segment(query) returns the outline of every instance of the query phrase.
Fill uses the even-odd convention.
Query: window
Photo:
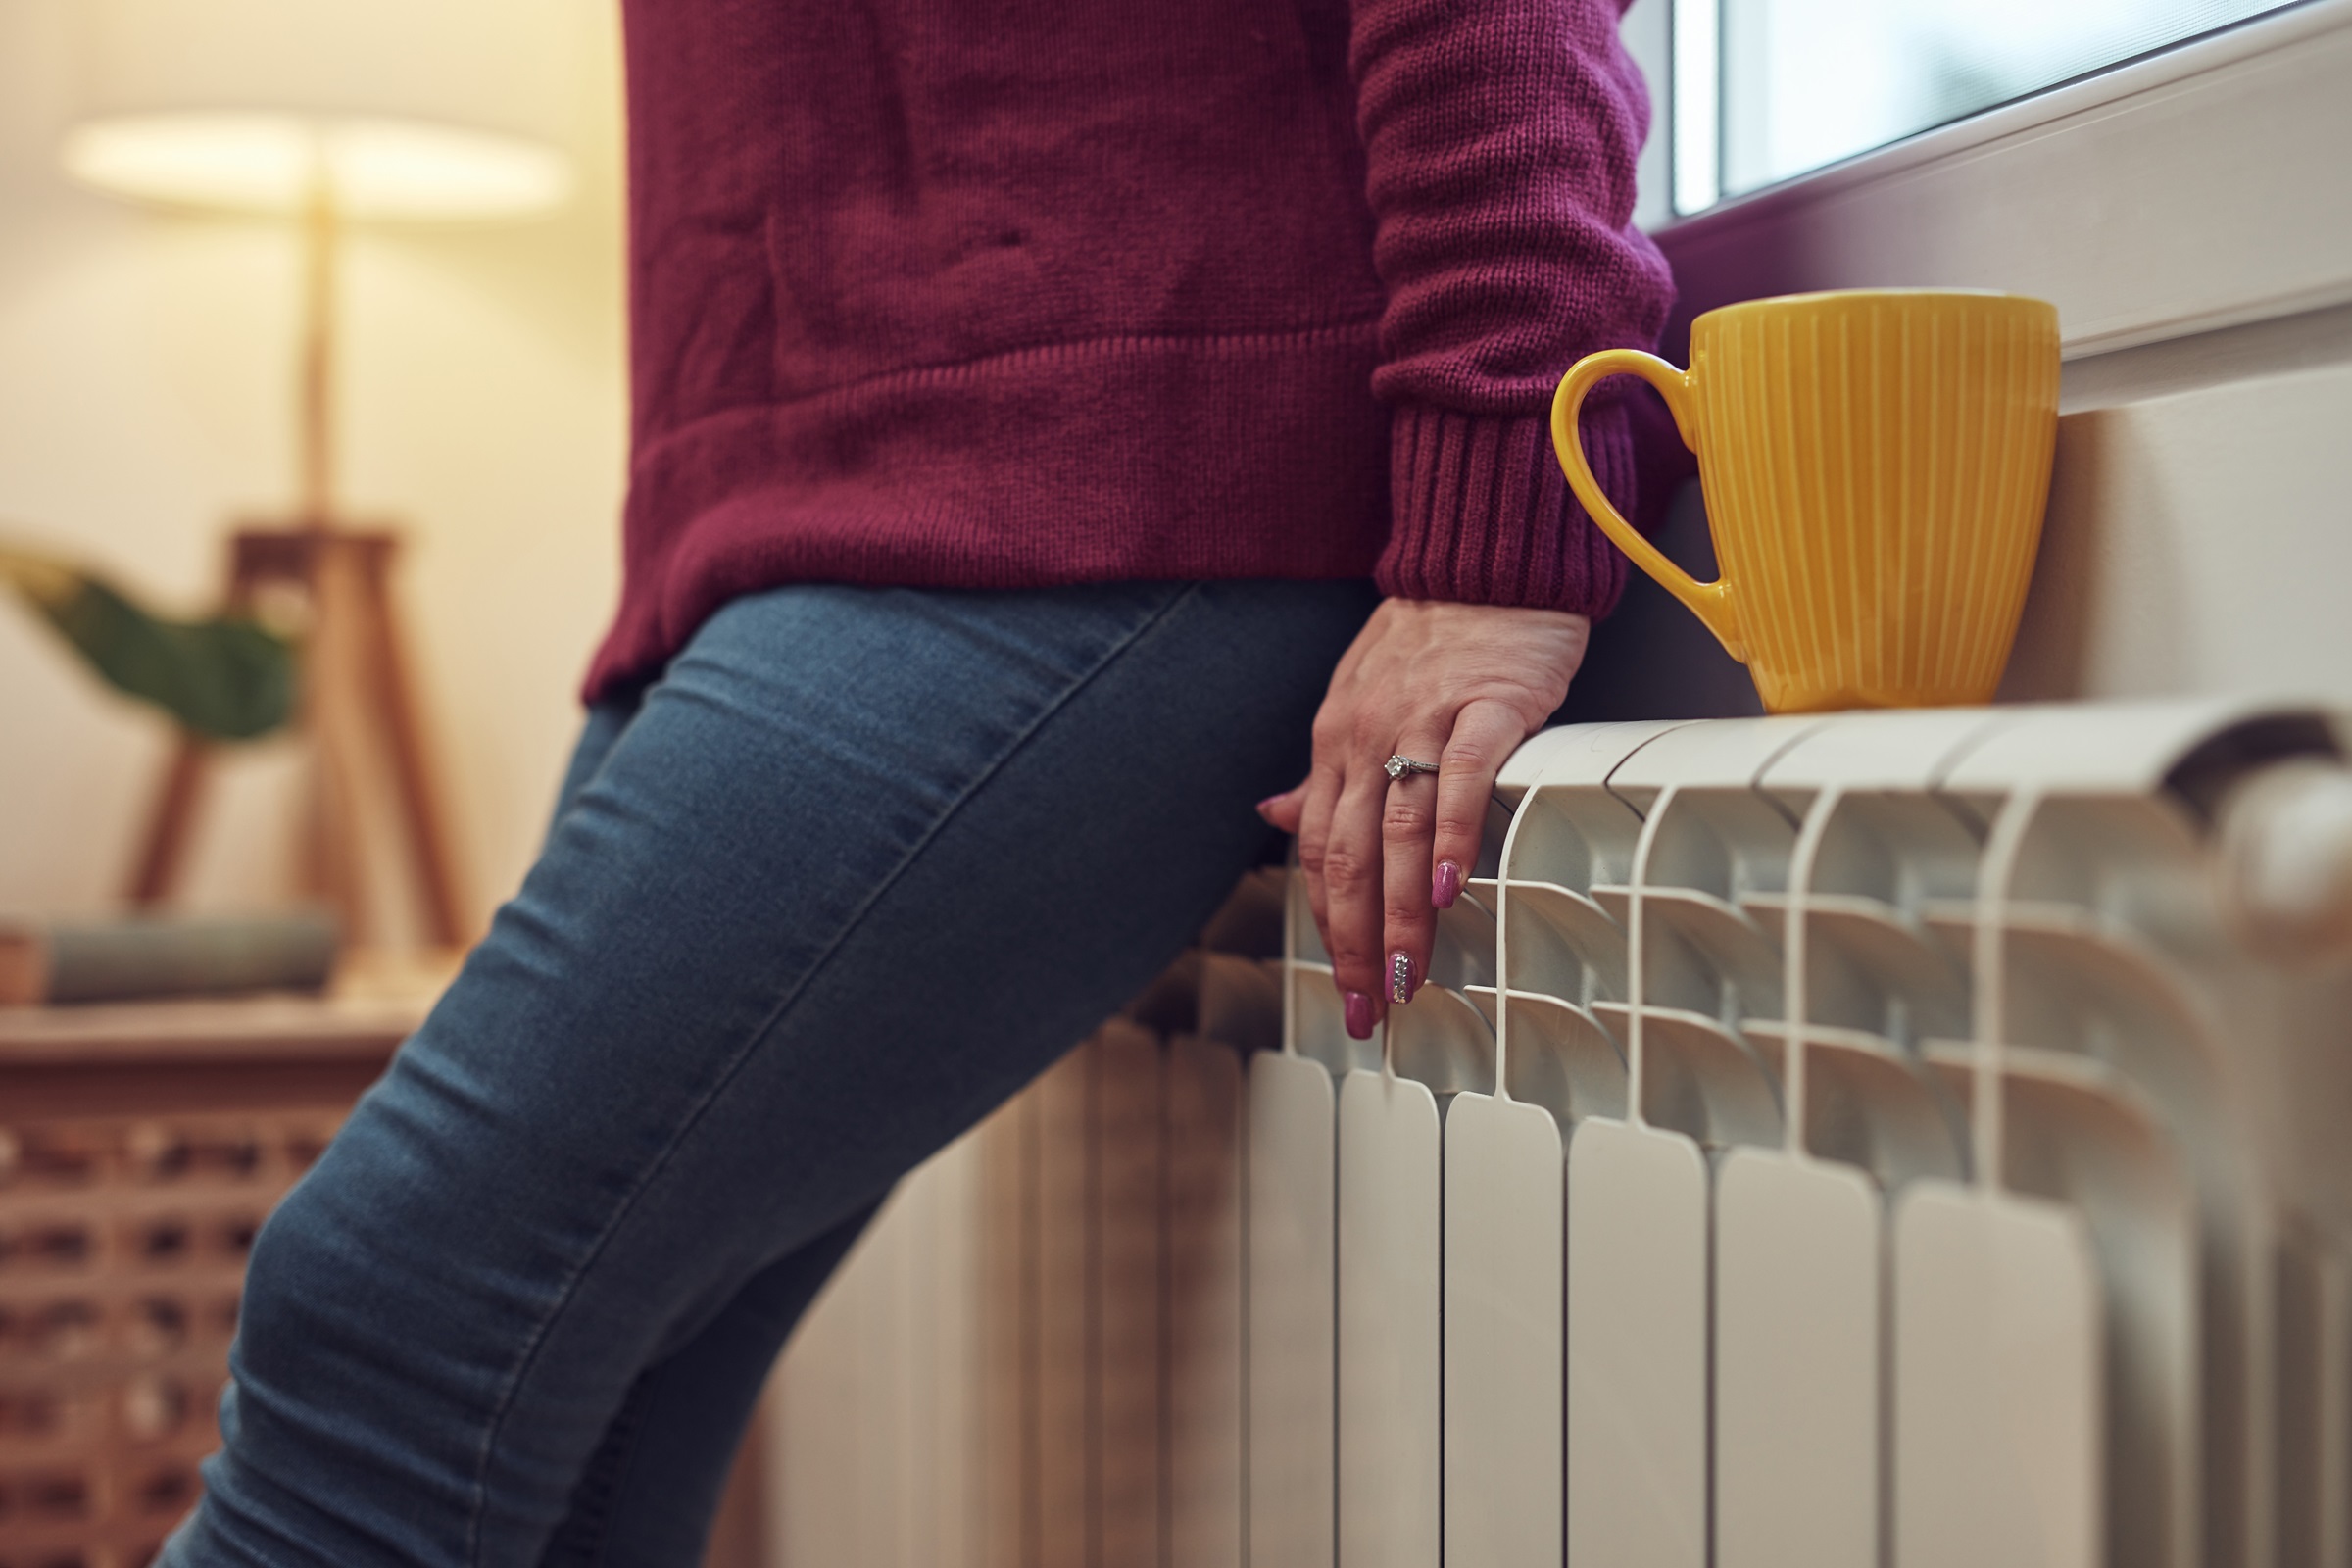
[[[1673,0],[1671,22],[1673,206],[1683,216],[1901,138],[2287,5],[2292,0]]]

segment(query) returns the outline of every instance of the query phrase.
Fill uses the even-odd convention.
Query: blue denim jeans
[[[739,600],[715,615],[642,697],[592,711],[543,855],[445,997],[257,1240],[206,1498],[162,1554],[165,1568],[693,1563],[760,1379],[792,1326],[897,1178],[1017,1090],[1144,984],[1186,941],[1268,842],[1251,804],[1298,779],[1324,681],[1375,600],[1364,583],[1225,582],[979,594],[800,586]]]

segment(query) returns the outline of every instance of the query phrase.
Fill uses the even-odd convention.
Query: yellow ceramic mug
[[[1571,488],[1603,532],[1704,621],[1733,656],[1746,663],[1770,710],[1984,703],[1994,695],[2014,638],[2038,540],[2055,436],[2060,349],[2054,306],[1998,293],[1889,290],[1822,293],[1745,302],[1705,313],[1692,323],[1689,372],[1636,350],[1611,350],[1586,357],[1563,378],[1553,402],[1553,441]],[[1602,495],[1577,439],[1579,408],[1594,383],[1617,372],[1642,376],[1666,396],[1685,443],[1696,451],[1720,580],[1698,584],[1637,532]]]

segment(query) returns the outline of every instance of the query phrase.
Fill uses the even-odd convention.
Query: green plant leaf
[[[286,724],[294,712],[298,682],[298,653],[292,642],[248,616],[231,615],[182,622],[155,615],[100,577],[48,558],[0,546],[0,577],[68,641],[102,679],[125,695],[159,708],[187,729],[219,741],[257,739]]]

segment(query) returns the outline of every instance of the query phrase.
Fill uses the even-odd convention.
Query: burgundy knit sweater
[[[1585,352],[1654,343],[1672,297],[1666,265],[1630,220],[1647,98],[1616,33],[1625,0],[624,0],[629,79],[634,415],[622,605],[587,680],[591,699],[650,676],[731,596],[794,581],[996,588],[1118,579],[1363,576],[1395,595],[1606,612],[1623,582],[1623,562],[1567,499],[1544,427],[1553,383]],[[1640,502],[1629,402],[1595,399],[1585,425],[1596,475],[1621,505]]]

